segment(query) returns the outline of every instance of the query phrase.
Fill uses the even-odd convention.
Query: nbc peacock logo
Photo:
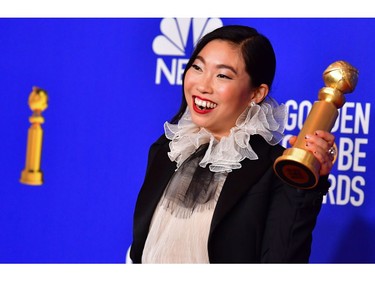
[[[160,27],[161,35],[156,36],[153,41],[152,47],[155,54],[159,56],[156,62],[156,70],[155,83],[160,85],[163,81],[167,81],[170,85],[182,85],[182,76],[184,69],[193,50],[199,40],[207,33],[219,27],[223,26],[221,19],[217,18],[164,18],[161,20]]]

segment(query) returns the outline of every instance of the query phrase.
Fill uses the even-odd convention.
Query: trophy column
[[[314,103],[310,112],[301,130],[293,147],[285,150],[283,154],[277,158],[274,164],[274,170],[279,177],[287,183],[297,188],[308,189],[315,187],[319,179],[320,163],[311,152],[304,149],[305,143],[304,138],[306,134],[312,134],[317,130],[331,131],[338,116],[338,109],[344,105],[345,101],[344,93],[349,93],[353,91],[358,81],[358,70],[346,62],[342,61],[337,61],[329,66],[323,73],[323,79],[326,86],[319,91],[318,100]]]
[[[32,116],[29,119],[31,125],[28,131],[28,136],[26,156],[26,161],[25,168],[22,172],[20,182],[24,184],[33,185],[43,185],[43,174],[40,169],[41,157],[42,145],[43,131],[40,124],[44,123],[44,119],[41,114],[47,107],[47,96],[46,92],[36,87],[33,87],[33,90],[30,95],[28,101],[30,108],[33,112]]]

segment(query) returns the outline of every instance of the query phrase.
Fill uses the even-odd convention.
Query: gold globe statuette
[[[33,87],[30,95],[29,96],[28,103],[30,108],[33,112],[32,116],[28,118],[31,124],[31,125],[28,131],[28,135],[26,157],[26,161],[25,168],[22,172],[20,182],[24,184],[31,185],[43,185],[43,174],[40,168],[41,160],[42,143],[43,135],[43,131],[40,125],[44,123],[44,119],[41,114],[47,107],[47,103],[48,99],[47,93],[43,90],[37,87]]]
[[[320,163],[311,152],[304,149],[305,143],[304,139],[306,134],[312,134],[317,130],[331,131],[338,116],[338,109],[342,107],[345,102],[345,98],[344,94],[353,92],[356,86],[358,79],[358,70],[348,63],[344,61],[336,61],[330,65],[323,73],[323,79],[326,86],[320,89],[318,96],[318,100],[314,103],[308,116],[305,121],[301,130],[293,147],[286,149],[282,155],[276,159],[273,168],[277,175],[285,182],[294,187],[302,189],[310,189],[315,187],[319,180]]]

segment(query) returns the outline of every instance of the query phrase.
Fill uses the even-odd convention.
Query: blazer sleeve
[[[318,184],[314,189],[306,190],[298,189],[285,184],[275,176],[274,185],[274,191],[270,199],[270,206],[263,239],[262,243],[261,262],[268,263],[307,263],[311,252],[312,234],[316,224],[317,218],[321,209],[323,196],[327,193],[330,184],[328,180],[328,176],[321,177]]]

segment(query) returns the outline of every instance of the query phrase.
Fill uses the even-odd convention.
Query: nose
[[[197,89],[200,93],[205,94],[211,94],[213,90],[212,83],[212,78],[207,74],[203,74],[205,75],[201,75],[197,84]]]

